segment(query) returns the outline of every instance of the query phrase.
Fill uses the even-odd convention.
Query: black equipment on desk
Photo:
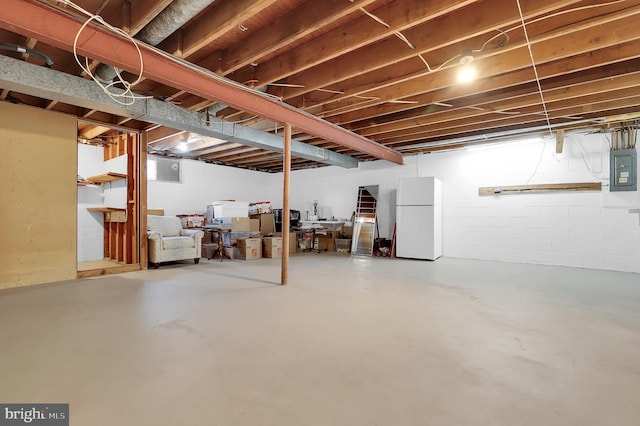
[[[300,215],[300,211],[296,210],[290,210],[290,229],[294,227],[300,227],[300,222],[301,217]],[[276,232],[282,232],[282,209],[273,209],[274,216],[275,222],[275,228]]]

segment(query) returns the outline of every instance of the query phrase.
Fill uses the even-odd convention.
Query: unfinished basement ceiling
[[[493,136],[518,134],[533,129],[605,128],[613,123],[633,121],[640,110],[640,26],[638,20],[640,0],[601,1],[585,0],[438,0],[426,2],[422,0],[216,0],[212,2],[197,1],[205,7],[156,44],[159,49],[246,86],[271,95],[291,105],[406,155],[479,143]],[[219,138],[212,138],[8,90],[0,88],[0,99],[73,114],[81,118],[80,136],[87,139],[106,137],[114,125],[148,132],[149,152],[204,160],[216,163],[272,172],[282,171],[282,154]],[[212,117],[282,136],[284,125],[145,78],[133,87],[134,92]],[[78,0],[74,3],[135,36],[168,6],[194,2],[187,0]],[[4,7],[0,11],[0,46],[11,44],[27,47],[54,60],[53,69],[77,76],[83,75],[72,54],[22,34],[3,21]],[[367,162],[375,157],[305,133],[294,127],[294,139]],[[41,56],[11,51],[5,46],[0,54],[43,65]],[[477,73],[475,81],[459,83],[457,75],[469,60]],[[20,0],[23,5],[36,3],[77,14],[63,1]],[[294,154],[293,170],[327,165]],[[125,73],[128,80],[136,77]]]

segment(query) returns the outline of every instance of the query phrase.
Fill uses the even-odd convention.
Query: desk
[[[330,230],[338,230],[345,222],[344,220],[340,221],[316,220],[318,221],[302,220],[300,222],[303,228],[326,228]]]

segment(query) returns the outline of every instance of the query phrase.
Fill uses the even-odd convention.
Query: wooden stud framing
[[[141,269],[148,269],[148,259],[147,236],[146,232],[147,226],[147,160],[148,132],[144,132],[139,136],[138,145],[139,156],[138,169],[138,191],[137,203],[139,214],[139,231],[140,239],[139,243],[140,251],[140,259]]]
[[[556,132],[556,153],[561,153],[563,152],[563,148],[565,135],[565,131],[561,129]]]

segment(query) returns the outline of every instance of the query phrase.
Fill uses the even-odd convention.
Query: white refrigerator
[[[395,247],[396,257],[430,260],[435,260],[442,255],[442,183],[434,177],[416,177],[414,178],[403,178],[399,180],[397,192],[396,229],[396,242]]]

